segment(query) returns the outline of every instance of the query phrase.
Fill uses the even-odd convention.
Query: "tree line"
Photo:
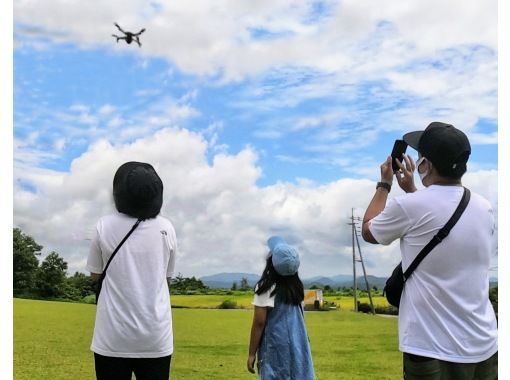
[[[41,254],[43,246],[39,244],[30,236],[26,234],[20,228],[13,228],[13,296],[18,297],[52,299],[65,299],[78,300],[95,293],[91,277],[80,272],[76,272],[71,276],[67,275],[68,264],[57,252],[53,251],[40,262],[38,258]]]
[[[79,301],[90,296],[94,295],[94,283],[91,276],[77,271],[72,275],[67,275],[68,264],[57,252],[53,251],[40,262],[39,257],[44,247],[37,243],[34,239],[19,228],[13,228],[13,293],[14,297],[42,299],[65,299]],[[188,278],[178,274],[171,282],[172,294],[185,294],[196,291],[207,291],[208,289],[201,280],[194,277]],[[94,299],[89,297],[91,303]]]
[[[43,247],[30,236],[26,234],[19,228],[13,228],[13,297],[44,299],[68,299],[66,300],[93,302],[94,288],[94,283],[91,276],[77,271],[72,275],[67,274],[68,264],[57,252],[53,251],[40,262],[38,258],[41,254]],[[172,278],[170,286],[172,294],[214,294],[223,290],[217,289],[209,289],[200,279],[184,277],[179,273],[176,277]],[[322,289],[325,295],[336,295],[353,296],[353,289],[345,287],[339,288],[336,292],[330,285],[322,286],[313,285],[310,289]],[[235,281],[229,291],[251,291],[252,289],[246,278],[242,278],[239,284]],[[489,297],[496,312],[498,312],[498,286],[490,288]],[[366,296],[366,291],[358,290],[358,296]],[[379,290],[374,286],[372,290],[374,294],[380,294]]]

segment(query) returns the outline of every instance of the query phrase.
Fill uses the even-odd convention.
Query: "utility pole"
[[[371,294],[371,290],[369,285],[362,255],[360,247],[358,235],[357,231],[355,231],[355,235],[359,254],[360,258],[359,261],[361,262],[365,281],[366,287],[368,294],[372,312],[375,316],[375,311]]]
[[[354,309],[357,313],[358,309],[357,286],[356,266],[356,262],[361,262],[365,283],[371,306],[372,314],[375,314],[375,311],[371,294],[371,290],[368,281],[360,246],[358,235],[358,229],[357,223],[361,222],[361,218],[357,217],[354,217],[353,207],[351,210],[351,223],[347,223],[352,226],[352,239],[353,261],[353,281],[354,303]],[[359,258],[356,257],[356,245],[358,249]]]
[[[357,286],[356,264],[355,243],[355,225],[353,211],[353,207],[351,210],[351,223],[347,223],[352,226],[352,246],[353,268],[353,285],[354,305],[354,312],[358,312]]]

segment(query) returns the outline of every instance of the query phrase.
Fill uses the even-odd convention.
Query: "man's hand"
[[[376,190],[375,194],[368,207],[363,218],[362,231],[362,236],[364,240],[370,243],[378,244],[377,240],[373,236],[370,231],[369,226],[369,221],[378,215],[384,210],[388,196],[388,190],[380,191]],[[392,184],[393,176],[392,159],[391,155],[380,165],[381,178],[381,182],[384,182],[390,185]]]
[[[403,190],[407,193],[411,193],[417,191],[416,187],[414,183],[414,178],[415,164],[412,158],[408,155],[404,154],[403,158],[404,158],[403,162],[396,160],[400,170],[395,173],[396,178],[398,183],[402,190]]]
[[[381,175],[381,182],[385,182],[391,185],[392,183],[393,178],[392,159],[391,154],[386,160],[386,161],[382,163],[380,167]]]
[[[251,355],[248,357],[247,364],[247,368],[250,373],[255,373],[254,365],[255,361],[255,355]]]

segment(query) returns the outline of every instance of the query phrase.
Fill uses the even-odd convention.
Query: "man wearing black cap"
[[[490,257],[495,250],[494,241],[495,220],[490,203],[478,194],[471,193],[468,205],[448,235],[425,257],[405,283],[399,308],[399,348],[404,354],[404,379],[444,380],[449,379],[497,379],[497,324],[494,312],[488,297]],[[423,248],[446,223],[455,211],[464,193],[461,178],[466,171],[471,148],[467,136],[451,125],[434,121],[423,131],[410,132],[402,137],[407,144],[418,151],[419,157],[416,163],[407,155],[403,156],[402,162],[398,161],[400,169],[393,174],[391,155],[381,166],[381,180],[376,187],[376,192],[365,213],[362,230],[363,238],[370,243],[387,245],[399,238],[404,272]],[[407,194],[387,200],[394,174],[398,184]],[[416,168],[426,189],[417,191],[412,177]]]
[[[96,319],[91,349],[94,353],[96,376],[97,380],[131,380],[133,372],[138,380],[169,380],[171,356],[173,352],[173,338],[171,309],[167,279],[173,277],[176,251],[176,236],[172,223],[160,215],[163,199],[163,183],[153,167],[147,163],[130,161],[120,166],[113,179],[113,197],[117,213],[102,217],[97,224],[86,267],[94,277],[102,277],[102,286],[97,301]]]

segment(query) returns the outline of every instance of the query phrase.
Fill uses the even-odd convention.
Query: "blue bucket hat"
[[[273,266],[278,274],[285,276],[290,276],[295,274],[298,270],[300,263],[299,255],[296,249],[287,244],[283,238],[279,236],[274,236],[268,239],[267,243],[271,252]]]

